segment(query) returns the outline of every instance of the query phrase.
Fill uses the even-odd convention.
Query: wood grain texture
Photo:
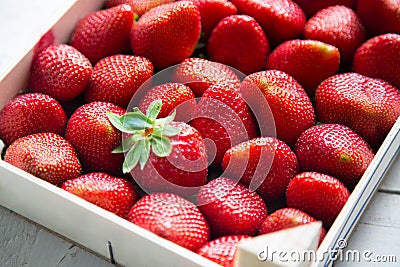
[[[31,267],[41,266],[45,267],[49,266],[66,267],[79,267],[84,266],[109,267],[114,265],[80,248],[25,220],[13,212],[0,206],[0,266],[12,267],[33,266]]]

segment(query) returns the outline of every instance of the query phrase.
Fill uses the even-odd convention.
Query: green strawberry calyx
[[[130,112],[126,113],[121,116],[111,112],[107,112],[107,115],[112,125],[123,133],[128,134],[128,136],[122,140],[121,144],[111,152],[116,153],[126,153],[122,168],[124,173],[128,173],[133,170],[138,163],[142,171],[150,156],[150,152],[152,152],[159,157],[165,157],[171,154],[172,150],[172,146],[169,137],[171,137],[179,134],[180,129],[171,125],[176,115],[175,109],[170,116],[163,118],[156,119],[162,107],[162,100],[156,100],[150,104],[145,115],[136,107]]]

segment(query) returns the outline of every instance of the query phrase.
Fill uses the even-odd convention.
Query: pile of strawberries
[[[320,241],[333,223],[388,133],[400,114],[400,5],[399,0],[192,0],[186,1],[108,0],[104,9],[89,15],[78,22],[68,44],[50,44],[37,51],[32,62],[29,89],[6,105],[0,112],[0,137],[6,145],[4,156],[5,161],[186,248],[225,266],[232,266],[237,244],[254,236],[320,220],[324,226]],[[158,84],[152,79],[167,68],[170,72],[170,82]]]

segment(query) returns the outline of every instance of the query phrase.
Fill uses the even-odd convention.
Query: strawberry
[[[254,235],[267,216],[267,208],[262,198],[256,192],[252,192],[243,185],[235,182],[227,178],[219,177],[211,181],[200,189],[196,202],[200,210],[205,217],[209,224],[212,232],[215,237],[227,235]]]
[[[237,248],[239,244],[243,241],[249,240],[252,238],[247,235],[231,235],[225,236],[220,237],[208,242],[197,250],[198,254],[215,262],[225,267],[235,267],[235,261],[234,263]]]
[[[321,10],[308,20],[304,29],[304,35],[306,39],[312,39],[321,41],[335,46],[339,49],[341,58],[341,63],[345,65],[351,62],[354,54],[358,46],[362,44],[366,40],[367,36],[365,29],[358,15],[351,9],[345,6],[336,5],[338,6],[331,6]]]
[[[4,158],[5,161],[29,173],[50,183],[57,185],[69,179],[73,179],[81,175],[81,165],[73,146],[61,136],[54,133],[47,132],[45,133],[37,133],[19,138],[10,145],[6,151]]]
[[[314,109],[310,100],[302,86],[291,76],[279,70],[268,70],[252,74],[246,77],[241,86],[241,92],[251,107],[262,107],[266,100],[272,113],[276,129],[277,138],[292,146],[303,131],[315,124],[315,118]],[[271,118],[266,119],[271,121]],[[262,96],[259,95],[261,91]]]
[[[299,171],[299,165],[295,153],[283,142],[275,138],[269,137],[260,137],[239,144],[231,148],[225,153],[222,164],[224,170],[224,174],[230,177],[241,179],[242,183],[250,187],[251,191],[255,189],[265,200],[274,200],[283,197],[287,186],[289,182]]]
[[[233,146],[241,142],[254,138],[257,134],[257,125],[251,113],[249,108],[236,87],[230,86],[223,84],[214,84],[207,89],[200,100],[194,118],[189,124],[197,129],[203,137],[210,139],[214,142],[216,148],[214,160],[212,156],[211,148],[207,150],[209,158],[209,162],[212,162],[216,165],[220,164],[226,151]]]
[[[371,78],[355,73],[343,73],[331,77],[321,83],[316,92],[315,104],[317,116],[321,122],[328,123],[336,123],[345,125],[351,128],[363,137],[373,149],[378,149],[380,145],[400,114],[400,92],[397,88],[382,80]]]
[[[210,60],[226,64],[237,69],[243,73],[248,74],[264,69],[266,65],[266,60],[269,53],[269,44],[264,32],[256,20],[249,16],[243,15],[232,15],[221,20],[213,30],[207,44],[207,55]]]
[[[374,157],[374,153],[366,142],[356,132],[345,126],[338,124],[322,124],[310,128],[301,134],[295,145],[295,150],[300,166],[303,171],[314,171],[328,174],[337,178],[343,182],[348,188],[352,188],[356,185]]]
[[[133,28],[131,34],[131,46],[135,55],[142,56],[150,59],[156,69],[162,69],[179,63],[186,58],[192,55],[195,49],[201,33],[201,26],[200,13],[197,7],[192,2],[186,1],[179,1],[155,7],[141,16]]]
[[[72,34],[70,44],[84,54],[91,62],[93,64],[97,63],[101,58],[121,53],[126,53],[130,51],[130,42],[129,38],[131,29],[134,21],[134,14],[130,5],[123,4],[111,8],[98,11],[91,14],[85,17],[78,22]]]
[[[132,8],[133,12],[140,17],[141,16],[152,8],[160,5],[170,3],[175,1],[173,0],[107,0],[106,3],[106,7],[109,8],[122,4],[129,4]]]
[[[261,26],[265,32],[271,45],[275,46],[287,40],[293,39],[301,36],[306,20],[304,13],[300,7],[294,2],[290,0],[232,0],[231,2],[236,6],[239,12],[253,17]]]
[[[138,200],[138,196],[132,183],[121,178],[114,177],[108,174],[99,172],[95,173],[89,173],[76,178],[65,181],[61,186],[61,188],[88,201],[121,217],[125,218],[133,204]]]
[[[45,132],[53,132],[57,134],[63,134],[67,119],[66,114],[62,106],[53,97],[40,93],[26,93],[15,98],[4,107],[0,112],[0,137],[5,144],[9,145],[17,139],[21,137],[36,133]]]
[[[146,111],[152,102],[159,99],[162,101],[162,107],[158,116],[160,118],[166,117],[176,110],[177,115],[180,119],[179,120],[184,121],[186,117],[190,119],[193,112],[196,106],[196,101],[193,93],[189,87],[181,83],[167,83],[160,85],[156,86],[150,89],[143,98],[140,103],[139,108],[142,112],[146,112]],[[175,120],[178,120],[176,117]]]
[[[340,54],[338,49],[331,45],[315,40],[301,40],[297,39],[287,41],[278,46],[270,55],[267,62],[267,69],[274,69],[283,71],[295,78],[304,88],[310,97],[313,97],[318,86],[321,82],[330,76],[334,75],[338,71],[340,63]]]
[[[64,44],[58,44],[49,46],[34,56],[31,66],[30,88],[32,92],[37,92],[47,94],[53,97],[59,101],[68,101],[77,97],[86,87],[90,80],[92,73],[92,66],[89,60],[80,52],[74,47]]]
[[[120,115],[125,113],[124,109],[111,103],[105,102],[91,102],[80,107],[73,113],[68,122],[65,136],[67,140],[71,142],[76,149],[85,172],[104,172],[117,176],[121,174],[121,167],[123,160],[123,155],[111,153],[114,148],[119,145],[122,139],[121,132],[114,128],[107,117],[107,112],[113,112]]]
[[[368,40],[359,47],[354,55],[353,66],[354,71],[356,72],[370,77],[383,79],[400,89],[400,75],[398,70],[400,69],[400,34],[382,34],[384,35],[377,36]]]
[[[194,94],[198,97],[202,96],[205,90],[210,86],[216,83],[222,83],[236,86],[240,84],[239,78],[235,72],[230,67],[220,63],[215,62],[200,58],[188,58],[178,65],[174,71],[173,76],[173,81],[183,83],[191,88]]]
[[[114,126],[124,133],[124,139],[119,147],[114,150],[115,153],[126,153],[123,169],[123,173],[130,173],[135,180],[142,189],[147,192],[172,192],[186,197],[196,193],[198,187],[206,184],[207,172],[207,158],[204,141],[200,134],[197,130],[185,123],[173,121],[176,112],[165,118],[157,119],[162,106],[162,100],[156,100],[150,104],[145,115],[137,107],[132,111],[121,116],[113,113],[108,113],[108,117]]]
[[[298,209],[292,208],[284,208],[277,210],[268,216],[261,226],[259,230],[258,234],[261,235],[290,228],[297,226],[306,224],[317,221],[316,219],[306,213],[305,213]],[[326,231],[322,226],[319,243],[322,242],[326,234]]]
[[[361,19],[366,28],[369,33],[373,35],[377,35],[387,33],[395,33],[400,34],[400,0],[357,0],[357,13]]]
[[[210,229],[204,217],[199,210],[194,204],[179,196],[171,193],[154,193],[142,197],[130,210],[127,218],[131,222],[156,234],[166,239],[192,251],[196,251],[208,241],[210,237]]]
[[[289,207],[298,209],[310,215],[319,220],[321,220],[326,228],[330,227],[344,206],[350,194],[344,184],[334,177],[316,172],[304,172],[295,176],[290,182],[287,188],[286,193],[287,206]]]
[[[84,95],[86,100],[89,102],[98,101],[110,102],[125,108],[127,107],[131,99],[139,87],[145,82],[153,76],[153,64],[146,58],[129,55],[114,55],[101,59],[94,67],[93,74],[89,86]]]
[[[321,10],[330,6],[341,5],[346,6],[353,9],[356,7],[356,0],[294,0],[302,9],[308,18],[312,17],[312,16],[320,10]]]
[[[201,19],[201,27],[203,35],[202,39],[205,41],[208,39],[212,31],[219,22],[219,21],[228,16],[237,14],[237,9],[230,1],[226,0],[191,0],[198,8],[200,13]]]

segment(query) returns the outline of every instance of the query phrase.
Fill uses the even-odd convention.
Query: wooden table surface
[[[351,250],[358,251],[361,256],[360,260],[341,261],[337,260],[334,266],[400,266],[400,159],[398,155],[375,196],[360,220],[347,244],[345,251]],[[5,267],[12,266],[60,266],[77,267],[83,266],[92,267],[112,266],[110,263],[28,221],[11,211],[0,206],[0,265]],[[0,47],[0,76],[10,68],[23,50],[29,46],[29,40],[41,29],[46,26],[46,20],[59,11],[60,7],[67,6],[72,0],[1,0],[0,5],[0,34],[1,38]]]

